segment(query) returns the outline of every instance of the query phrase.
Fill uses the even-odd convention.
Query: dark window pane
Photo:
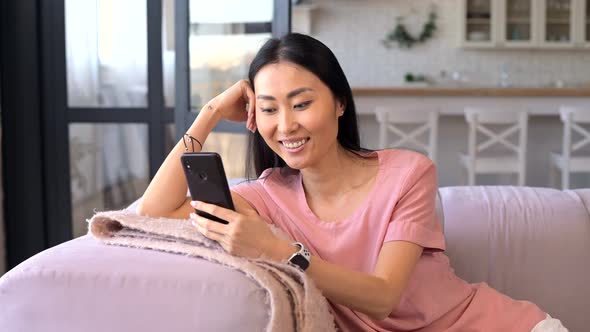
[[[0,211],[3,211],[0,214],[0,276],[4,273],[6,269],[6,263],[5,258],[6,260],[5,246],[4,223],[4,209],[3,205],[4,199],[4,195],[2,173],[3,175],[2,169],[2,165],[0,162]],[[0,160],[2,160],[2,142],[1,121],[1,116],[0,118]]]

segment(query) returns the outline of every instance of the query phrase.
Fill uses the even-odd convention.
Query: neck
[[[347,191],[356,186],[358,181],[344,181],[344,179],[354,179],[359,170],[362,166],[358,159],[359,157],[346,150],[337,143],[336,146],[324,157],[319,165],[307,168],[301,170],[303,180],[303,184],[307,195],[325,197],[334,196]]]

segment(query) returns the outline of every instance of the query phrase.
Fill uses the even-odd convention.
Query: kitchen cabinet
[[[496,8],[499,2],[490,0],[461,0],[462,7],[460,11],[461,15],[460,26],[460,40],[463,47],[470,47],[491,48],[495,47],[498,39],[497,34],[498,30],[497,26],[499,10]]]
[[[576,22],[575,12],[576,0],[539,0],[541,6],[540,10],[539,21],[540,37],[539,44],[545,48],[553,48],[574,47],[576,43],[574,39]]]
[[[460,35],[460,46],[467,48],[523,48],[560,49],[577,48],[590,49],[590,0],[461,0]]]
[[[536,0],[504,0],[499,2],[498,9],[499,13],[498,18],[498,26],[499,32],[498,45],[501,46],[516,48],[522,47],[526,48],[530,47],[534,47],[536,42],[539,38],[539,30],[535,28],[535,23],[538,16],[536,12],[538,9],[540,1]]]

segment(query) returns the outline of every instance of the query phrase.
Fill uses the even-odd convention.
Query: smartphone
[[[221,158],[219,154],[212,152],[200,152],[198,153],[184,153],[181,157],[181,162],[185,175],[192,200],[197,200],[223,207],[227,209],[235,210]],[[228,222],[205,212],[195,209],[196,214],[204,217],[224,224],[228,224]]]

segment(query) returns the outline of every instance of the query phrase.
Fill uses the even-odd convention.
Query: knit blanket
[[[333,317],[330,312],[328,302],[311,280],[301,271],[288,265],[266,260],[241,258],[227,254],[219,244],[201,235],[187,220],[177,219],[144,217],[127,210],[97,212],[89,221],[89,233],[97,239],[107,244],[157,250],[206,259],[240,271],[266,291],[269,305],[269,320],[265,331],[304,331],[336,331]]]

